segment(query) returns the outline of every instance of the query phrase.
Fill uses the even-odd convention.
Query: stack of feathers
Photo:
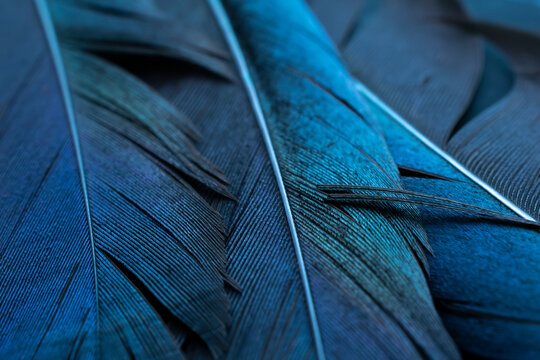
[[[0,1],[0,359],[449,359],[468,358],[539,359],[540,355],[540,3],[529,0],[215,0],[4,0]]]

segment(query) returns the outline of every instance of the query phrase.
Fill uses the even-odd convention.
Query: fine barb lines
[[[371,102],[387,114],[392,119],[401,125],[405,129],[421,141],[424,145],[444,159],[459,171],[484,189],[490,194],[518,215],[524,219],[534,223],[536,220],[531,216],[514,204],[508,199],[502,195],[467,169],[443,150],[423,135],[401,116],[394,111],[372,92],[359,82],[357,85],[358,90]]]
[[[143,359],[156,360],[317,359],[455,359],[466,358],[536,359],[540,357],[540,225],[539,137],[540,41],[536,27],[516,10],[506,17],[507,0],[493,0],[489,7],[476,0],[1,0],[0,5],[0,340],[1,359]]]
[[[73,106],[62,58],[55,30],[47,7],[46,0],[34,0],[45,33],[48,41],[49,49],[52,55],[54,64],[60,87],[69,124],[75,150],[81,184],[87,216],[89,233],[91,244],[94,272],[95,291],[97,296],[99,289],[98,285],[94,238],[93,233],[92,218],[90,213],[90,209],[86,179],[81,151],[78,131],[74,113]]]
[[[539,222],[533,221],[525,220],[515,216],[510,216],[500,212],[465,203],[460,201],[450,199],[417,192],[399,189],[364,186],[354,186],[325,184],[323,185],[316,185],[317,189],[323,191],[326,197],[327,201],[339,203],[348,203],[365,200],[378,201],[386,201],[391,203],[393,201],[410,203],[421,206],[428,206],[437,208],[441,208],[487,217],[492,219],[505,221],[519,225],[527,226],[538,229],[540,226]],[[385,196],[384,193],[399,196]]]
[[[280,167],[276,155],[257,93],[241,48],[223,6],[219,0],[208,0],[210,4],[218,22],[222,28],[226,39],[237,64],[242,80],[245,86],[259,126],[263,135],[264,140],[271,162],[282,200],[292,238],[304,289],[306,294],[307,305],[310,316],[311,325],[315,341],[317,357],[320,360],[325,360],[325,355],[319,326],[306,269],[299,241],[286,190],[281,173]]]

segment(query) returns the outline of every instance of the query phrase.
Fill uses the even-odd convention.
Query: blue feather
[[[537,205],[534,181],[527,177],[538,163],[537,153],[525,153],[523,143],[494,170],[458,141],[464,138],[489,155],[516,140],[503,139],[490,148],[493,133],[509,132],[508,117],[515,114],[534,131],[537,57],[535,36],[468,21],[455,1],[415,2],[373,0],[362,2],[340,0],[341,8],[329,7],[325,0],[310,1],[338,45],[338,50],[303,1],[175,0],[49,0],[51,15],[44,2],[6,0],[0,6],[0,42],[6,54],[0,55],[0,243],[0,358],[187,358],[198,359],[307,358],[460,358],[456,342],[464,356],[536,358],[540,355],[539,307],[538,224],[525,213]],[[452,154],[445,153],[402,120],[346,71],[339,49],[354,73]],[[502,182],[529,156],[531,160],[508,186]],[[478,130],[486,122],[497,121],[501,105],[502,121],[493,132]],[[504,105],[523,98],[532,99],[523,106]],[[397,39],[408,39],[387,49],[386,45]],[[415,53],[414,61],[395,55]],[[440,52],[454,51],[441,63]],[[427,42],[438,51],[423,51]],[[446,123],[432,122],[435,115]],[[450,156],[462,161],[474,174]]]
[[[242,290],[230,290],[232,323],[229,333],[229,358],[264,357],[298,357],[387,356],[433,354],[437,356],[456,357],[456,352],[433,309],[424,274],[426,241],[413,206],[399,206],[384,210],[337,207],[324,201],[325,197],[313,183],[345,183],[389,186],[399,182],[397,169],[387,151],[381,135],[364,113],[365,109],[355,92],[354,83],[344,70],[333,48],[305,7],[298,3],[279,2],[276,10],[260,2],[250,6],[234,3],[226,11],[237,29],[225,35],[242,40],[240,60],[247,54],[254,86],[265,116],[258,120],[270,130],[267,141],[283,174],[276,182],[263,137],[240,85],[224,83],[200,74],[174,78],[168,74],[148,81],[159,87],[193,118],[198,120],[201,131],[201,150],[226,173],[240,202],[236,205],[207,193],[206,198],[223,214],[228,230],[228,271]],[[300,32],[295,38],[289,38],[282,28],[272,32],[265,13],[284,20]],[[279,185],[281,180],[289,196],[292,220],[300,225],[295,233],[291,233]],[[200,349],[182,347],[188,356],[204,356]],[[295,47],[301,47],[300,53],[313,54],[311,60],[296,57]],[[242,14],[254,10],[255,17]],[[357,136],[355,129],[361,129],[363,136]],[[305,148],[300,157],[295,152]],[[166,51],[159,55],[170,56]]]
[[[354,75],[363,83],[428,138],[462,163],[472,172],[537,220],[540,219],[540,183],[538,175],[540,123],[537,119],[538,103],[535,99],[538,92],[538,34],[533,35],[499,27],[471,23],[458,0],[417,1],[379,0],[361,2],[339,0],[339,11],[328,12],[329,7],[335,8],[334,1],[314,0],[313,6],[333,36]],[[488,14],[490,7],[502,4],[507,0],[497,0],[481,6],[476,1],[476,13],[481,13],[480,7]],[[465,0],[469,5],[475,2]]]
[[[170,78],[158,80],[162,90],[181,104],[194,103],[202,123],[212,116],[216,117],[202,141],[215,156],[208,155],[228,173],[232,188],[251,190],[249,195],[239,195],[240,203],[230,216],[229,267],[243,288],[242,294],[232,295],[233,311],[229,358],[262,357],[266,354],[301,354],[309,357],[378,356],[405,353],[412,357],[431,352],[451,357],[456,353],[432,312],[421,266],[423,256],[422,233],[414,221],[405,220],[415,212],[409,207],[400,210],[410,215],[386,218],[376,211],[334,207],[326,203],[314,185],[319,182],[389,184],[398,179],[397,170],[389,157],[379,132],[360,117],[363,107],[354,93],[353,84],[341,65],[332,47],[305,8],[296,2],[273,2],[272,9],[260,2],[245,5],[235,2],[225,4],[235,31],[230,36],[241,41],[237,54],[246,60],[253,83],[244,78],[259,100],[264,118],[258,120],[270,130],[267,143],[276,156],[291,209],[304,262],[299,265],[294,255],[293,238],[288,227],[278,188],[268,168],[271,164],[265,154],[263,138],[258,132],[256,119],[246,113],[243,95],[233,95],[234,103],[221,109],[212,105],[217,97],[227,104],[232,101],[206,83],[193,94],[197,78],[187,80],[185,85],[179,86]],[[293,38],[275,26],[268,26],[269,18],[293,23],[299,34]],[[248,246],[257,229],[275,234],[255,248]],[[310,292],[306,291],[299,267],[305,265]],[[411,313],[423,313],[427,320],[413,321]],[[347,137],[343,134],[355,134],[354,129],[362,129],[364,136]],[[261,279],[271,279],[271,288],[260,286]],[[314,301],[314,311],[309,313],[308,296]],[[246,168],[266,169],[260,172],[246,172]],[[386,325],[380,326],[372,322],[375,317]],[[315,317],[320,332],[312,330]],[[269,265],[266,253],[275,253]],[[257,183],[265,186],[264,190],[251,187]],[[406,268],[409,275],[403,276],[400,269]],[[261,302],[270,295],[273,302]],[[230,94],[239,93],[228,85]],[[296,54],[313,54],[301,58]],[[423,326],[432,329],[423,333]]]
[[[171,57],[192,62],[203,68],[229,79],[234,78],[234,72],[228,58],[228,52],[221,42],[215,40],[217,29],[212,29],[204,12],[204,4],[196,0],[186,0],[179,4],[167,3],[166,9],[161,8],[158,1],[140,1],[128,2],[121,0],[112,1],[88,0],[49,0],[54,22],[60,37],[64,44],[90,51],[123,54]],[[183,11],[174,11],[175,8]],[[169,15],[173,11],[174,16]]]
[[[224,290],[225,248],[222,218],[190,185],[190,178],[223,192],[221,176],[206,169],[204,175],[189,168],[199,167],[204,170],[208,161],[195,151],[187,135],[185,119],[172,113],[159,98],[122,71],[86,55],[72,53],[64,58],[68,68],[87,70],[67,79],[76,89],[86,85],[84,77],[97,75],[90,70],[99,69],[104,80],[100,87],[110,98],[91,92],[97,89],[88,86],[82,96],[70,93],[46,8],[40,3],[41,23],[32,1],[10,2],[2,12],[2,26],[13,32],[11,37],[1,37],[14,56],[31,61],[14,62],[8,57],[2,57],[2,68],[9,66],[15,74],[16,83],[9,77],[1,82],[4,108],[2,123],[2,200],[1,333],[3,357],[16,358],[114,357],[175,358],[183,356],[174,338],[187,327],[201,336],[215,356],[224,351],[229,312],[228,297]],[[137,110],[119,91],[129,84],[135,99],[155,107],[152,113],[126,113],[126,109]],[[166,142],[159,122],[148,128],[145,116],[168,113],[170,122]],[[24,47],[13,46],[15,41],[24,41]]]
[[[429,258],[430,270],[430,286],[440,313],[448,329],[462,350],[466,353],[487,358],[505,358],[536,359],[540,354],[540,306],[537,300],[539,295],[540,259],[538,250],[540,237],[537,229],[530,229],[484,218],[453,213],[433,207],[423,207],[422,212],[423,224],[433,248],[432,254]],[[510,215],[512,211],[426,146],[391,117],[378,110],[376,115],[382,125],[391,152],[398,163],[410,168],[436,173],[446,178],[431,178],[404,176],[403,182],[406,189],[458,200]]]
[[[313,6],[341,49],[353,72],[364,83],[358,87],[372,102],[372,108],[385,133],[387,142],[396,162],[408,170],[403,180],[405,188],[417,194],[426,194],[422,211],[424,228],[433,247],[433,256],[429,257],[431,271],[430,284],[438,309],[455,341],[465,354],[489,358],[535,358],[539,357],[538,296],[538,232],[514,222],[494,220],[517,214],[530,221],[538,217],[539,183],[538,102],[532,99],[537,97],[538,37],[517,31],[468,21],[453,1],[418,2],[385,0],[361,3],[343,0],[338,11],[328,13],[329,2],[315,1]],[[469,216],[447,211],[456,200],[499,213],[488,217]],[[485,4],[463,1],[476,7],[475,14],[481,18],[496,19],[489,9],[501,5],[501,1]],[[478,52],[485,50],[484,70],[477,70]],[[433,195],[451,200],[433,203]],[[516,21],[503,16],[500,12],[498,22]],[[403,115],[417,130],[402,121],[397,113]],[[378,94],[393,110],[382,103],[370,90]],[[468,63],[450,66],[455,61]],[[428,82],[421,81],[426,73]],[[434,142],[449,152],[444,152]]]
[[[424,204],[431,207],[423,208],[424,227],[434,248],[433,255],[430,259],[432,290],[442,316],[458,344],[466,354],[485,357],[518,358],[538,358],[538,338],[540,331],[537,320],[539,311],[536,300],[538,288],[533,284],[540,270],[535,250],[538,245],[538,232],[504,222],[498,223],[497,217],[480,218],[451,214],[432,204]],[[506,200],[467,172],[448,155],[427,140],[363,86],[358,87],[373,104],[373,109],[383,128],[391,151],[400,167],[405,187],[419,194],[432,194],[481,206],[485,209],[512,217],[515,211],[527,218],[520,210],[506,201],[502,204],[499,199]],[[532,222],[533,228],[538,228],[538,223]]]

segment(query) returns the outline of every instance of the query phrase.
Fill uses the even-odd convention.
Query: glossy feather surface
[[[219,206],[229,224],[230,270],[241,286],[242,294],[232,294],[233,321],[230,358],[289,356],[296,357],[312,357],[316,356],[305,299],[292,240],[286,221],[283,207],[261,134],[241,85],[224,84],[216,85],[217,80],[206,79],[201,75],[175,81],[164,74],[147,75],[148,81],[157,86],[178,105],[193,107],[194,115],[190,116],[199,119],[203,133],[202,147],[211,153],[209,157],[223,168],[231,181],[231,187],[249,190],[249,196],[240,195],[237,208],[226,202]],[[330,358],[344,356],[348,352],[361,356],[372,354],[390,354],[404,348],[412,357],[417,352],[409,341],[402,328],[386,310],[377,310],[381,303],[364,295],[361,301],[366,301],[373,315],[364,314],[352,300],[360,291],[347,295],[351,290],[332,285],[320,273],[333,274],[339,280],[340,268],[312,270],[313,264],[321,263],[320,268],[324,267],[324,257],[320,260],[316,249],[311,253],[305,253],[305,259],[309,276],[316,276],[318,283],[312,283],[313,299],[320,312],[318,320],[324,345],[330,348],[325,354]],[[348,109],[344,103],[319,88],[309,80],[309,75],[299,74],[294,68],[311,70],[313,65],[301,58],[298,63],[287,65],[284,71],[294,83],[276,84],[281,90],[274,90],[268,98],[268,108],[275,93],[283,92],[280,102],[286,103],[285,97],[292,99],[287,101],[300,101],[302,93],[288,96],[290,89],[301,89],[306,87],[304,99],[316,95],[322,104],[334,104],[342,109],[341,114],[333,116],[359,120],[353,109]],[[392,343],[375,341],[375,337],[384,336],[385,331],[369,324],[373,316],[392,327],[391,336],[397,336]],[[290,128],[285,134],[297,140],[296,129],[310,130],[313,119],[309,112],[296,117],[305,119],[304,126]],[[268,238],[260,239],[257,249],[254,245],[248,246],[251,236],[256,236],[256,230],[269,231]],[[286,59],[295,58],[284,53],[279,61],[266,55],[269,66],[278,66]],[[377,130],[366,127],[367,138],[380,142],[381,137]],[[271,120],[296,118],[286,113],[278,117],[272,109],[268,109]],[[408,258],[417,270],[421,280],[423,274],[415,256]],[[296,103],[285,108],[299,108],[310,109],[315,103],[311,100],[303,107]],[[364,161],[371,172],[382,171],[370,160]],[[252,67],[251,71],[258,77],[267,73],[259,67]],[[317,38],[309,34],[309,28],[298,42]],[[412,246],[418,246],[418,254],[422,257],[423,248],[414,240]],[[261,93],[268,91],[265,86],[269,82],[260,81]],[[301,235],[301,246],[305,247],[305,240],[310,235]],[[315,159],[306,153],[304,163],[310,162]],[[261,286],[261,281],[271,281],[271,287]],[[352,242],[348,251],[359,253],[354,249],[356,245]],[[266,296],[271,296],[272,302],[260,302]],[[320,239],[329,238],[335,230],[328,234],[322,234]],[[411,255],[409,245],[404,244],[406,253]],[[336,64],[337,58],[328,56],[331,63]],[[267,37],[272,38],[283,35],[270,33]],[[359,100],[354,94],[349,93],[354,102]],[[266,252],[275,254],[266,260]],[[355,318],[344,320],[356,312]],[[245,30],[252,33],[259,33],[262,31]],[[301,141],[309,142],[303,134]],[[344,309],[339,313],[329,310]],[[355,339],[366,341],[366,346]],[[297,83],[300,77],[300,83],[306,83],[301,87]],[[254,50],[246,54],[263,52]],[[284,10],[291,6],[282,4]],[[344,286],[352,286],[350,280]],[[285,164],[285,169],[294,167]],[[264,207],[259,206],[261,202],[266,203]],[[358,150],[351,149],[364,157]],[[223,138],[224,133],[232,135]],[[345,80],[348,75],[341,73]],[[243,140],[237,141],[245,133]],[[380,156],[385,159],[384,151]],[[242,259],[254,259],[247,262]],[[369,284],[370,280],[361,280]],[[345,227],[340,233],[345,234]],[[270,216],[276,217],[272,222]],[[367,325],[369,329],[361,329]],[[344,333],[346,325],[348,333]],[[327,259],[333,255],[326,255]]]
[[[32,15],[24,30],[30,40],[23,56],[33,56],[35,63],[21,63],[17,70],[26,81],[6,99],[3,121],[3,197],[2,266],[2,303],[11,305],[2,307],[2,345],[2,352],[9,357],[40,357],[97,356],[165,358],[182,356],[173,338],[174,328],[186,325],[206,340],[214,353],[220,353],[224,345],[226,324],[229,320],[227,296],[224,289],[225,247],[221,218],[189,184],[186,175],[196,176],[165,161],[158,155],[165,154],[174,157],[152,129],[145,128],[141,118],[123,117],[122,105],[103,102],[99,104],[74,95],[74,107],[71,111],[68,90],[60,88],[59,81],[63,75],[55,66],[50,52],[58,51],[53,38],[46,39],[34,4],[29,1],[10,8],[5,17],[15,19],[18,10]],[[193,151],[190,141],[180,130],[169,134],[177,144],[186,147],[182,154],[204,165],[204,158]],[[81,54],[72,54],[64,59],[68,68],[94,61]],[[109,94],[114,93],[119,81],[135,81],[111,67],[118,77],[108,85]],[[159,97],[154,95],[146,99],[159,106]],[[141,143],[136,136],[144,133],[145,143]],[[92,73],[78,72],[78,76],[88,76]],[[111,64],[97,63],[105,69]],[[2,82],[7,91],[11,84]],[[117,102],[127,101],[118,96]],[[32,167],[20,168],[23,163]],[[203,222],[211,225],[201,228]]]
[[[447,0],[435,1],[391,1],[387,0],[354,2],[343,0],[339,13],[326,11],[334,2],[313,1],[313,7],[334,38],[354,75],[391,107],[432,141],[447,151],[480,178],[537,220],[539,215],[540,181],[538,174],[539,153],[538,144],[539,111],[538,102],[531,99],[537,95],[537,70],[531,69],[531,64],[538,64],[533,36],[502,28],[487,30],[483,27],[463,26],[468,16],[458,1]],[[484,6],[476,2],[476,18],[493,20],[507,24],[500,12],[498,21],[491,15],[481,16],[483,8],[487,13],[501,1],[494,1]],[[523,61],[527,61],[527,71],[523,71]],[[529,60],[523,60],[524,52]]]
[[[0,9],[0,121],[0,358],[261,359],[465,358],[535,358],[540,357],[538,223],[520,218],[489,193],[491,185],[533,215],[538,209],[537,92],[538,56],[536,35],[472,21],[456,1],[308,0],[325,29],[302,0],[135,0],[79,0],[21,1],[5,0]],[[427,145],[425,139],[388,116],[390,110],[367,93],[371,89],[451,155]],[[453,156],[487,184],[446,161]],[[487,9],[474,13],[475,18],[496,19]]]
[[[465,354],[489,358],[537,358],[540,350],[538,346],[540,333],[538,296],[540,272],[538,247],[540,236],[539,231],[475,216],[471,216],[430,207],[423,207],[421,212],[423,217],[423,224],[434,251],[428,258],[430,266],[430,283],[435,302],[448,329]],[[422,193],[441,196],[509,214],[513,214],[508,209],[428,148],[386,115],[379,113],[377,117],[381,123],[391,152],[398,163],[404,166],[429,172],[434,172],[446,178],[419,177],[410,173],[402,177],[404,188]]]
[[[88,50],[139,55],[167,56],[189,61],[227,78],[233,77],[233,69],[227,60],[227,49],[220,43],[215,41],[208,35],[217,32],[216,28],[212,31],[204,13],[204,1],[184,1],[180,4],[167,3],[167,7],[163,8],[158,1],[135,1],[135,5],[126,1],[115,1],[111,2],[90,0],[50,0],[51,12],[60,36],[65,43]]]
[[[283,180],[299,242],[304,258],[323,345],[329,357],[339,357],[348,352],[364,356],[382,356],[401,351],[416,352],[414,342],[427,352],[439,352],[440,356],[453,356],[452,345],[446,341],[430,311],[430,300],[424,286],[422,267],[423,233],[416,223],[408,218],[416,212],[413,208],[396,209],[410,215],[387,217],[378,211],[335,206],[325,203],[316,185],[328,183],[339,184],[391,184],[397,180],[397,172],[377,129],[362,113],[362,104],[352,90],[353,83],[314,20],[302,3],[284,1],[273,4],[226,2],[225,6],[240,42],[260,105]],[[394,344],[371,343],[368,339],[376,339],[381,328],[370,328],[365,316],[374,316],[387,324],[389,331],[401,339]],[[298,29],[295,37],[270,24],[271,18],[291,22],[290,27]],[[416,335],[425,325],[440,335],[429,339]],[[362,302],[369,310],[351,303],[352,299]],[[361,346],[357,339],[366,339]],[[287,14],[298,14],[293,19]],[[288,44],[280,48],[275,44]],[[409,306],[403,304],[412,300]],[[343,324],[348,324],[345,332]]]

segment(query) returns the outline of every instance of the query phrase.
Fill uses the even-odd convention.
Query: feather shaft
[[[536,220],[492,187],[479,178],[456,160],[421,133],[406,120],[387,105],[376,95],[364,85],[358,81],[357,86],[358,91],[368,99],[372,103],[378,107],[394,121],[398,123],[403,128],[413,135],[432,151],[445,160],[461,173],[470,179],[515,213],[526,220],[535,222]]]
[[[393,201],[413,203],[422,206],[430,206],[483,216],[497,220],[507,221],[513,223],[536,228],[540,226],[539,222],[526,220],[518,216],[510,216],[504,213],[473,205],[459,201],[437,196],[421,193],[414,191],[398,189],[366,186],[347,186],[326,184],[324,185],[318,185],[317,188],[325,192],[329,201],[346,203],[365,200],[380,201]],[[373,192],[381,194],[387,193],[398,196],[378,195],[361,193],[354,192]],[[399,195],[404,195],[400,198]]]
[[[58,44],[47,7],[43,1],[27,0],[1,3],[2,33],[11,35],[0,39],[9,51],[0,57],[1,69],[9,69],[1,78],[3,116],[0,125],[1,138],[0,175],[2,201],[0,243],[0,296],[1,302],[0,355],[7,358],[54,358],[79,357],[146,358],[150,359],[181,358],[183,349],[176,340],[184,337],[184,333],[197,333],[216,358],[226,350],[226,330],[229,319],[229,304],[224,284],[226,260],[222,218],[202,196],[202,191],[212,187],[214,172],[219,176],[220,171],[196,150],[189,127],[182,127],[183,119],[172,113],[168,119],[175,130],[167,133],[168,139],[159,138],[147,125],[153,114],[168,113],[167,105],[160,96],[144,89],[144,84],[112,64],[81,52],[65,51],[64,43]],[[94,64],[95,73],[107,77],[106,81],[87,85],[94,73],[82,71],[90,62]],[[216,175],[214,184],[226,191],[226,180]],[[166,140],[184,149],[175,155]],[[134,105],[152,110],[132,113]],[[183,159],[193,165],[193,171],[182,164]]]
[[[77,161],[83,196],[85,204],[86,216],[88,224],[89,238],[91,242],[92,259],[94,270],[94,284],[97,298],[99,292],[95,248],[95,244],[90,207],[83,160],[77,126],[67,78],[57,37],[47,5],[45,0],[34,0],[37,11],[47,40],[47,44],[51,53],[64,103],[66,114],[69,124]],[[95,305],[99,313],[99,302]]]
[[[321,360],[325,360],[325,355],[316,313],[306,269],[299,241],[286,190],[270,135],[267,127],[266,122],[258,96],[245,59],[242,51],[226,12],[220,0],[208,0],[217,20],[222,29],[228,44],[235,60],[243,82],[245,86],[266,146],[286,213],[287,220],[293,241],[295,252],[297,259],[304,289],[314,338],[316,347],[317,357]]]
[[[416,207],[401,204],[398,211],[390,217],[378,208],[365,208],[327,203],[315,187],[319,183],[388,186],[399,178],[397,168],[384,143],[384,139],[355,89],[353,79],[346,71],[330,42],[303,2],[282,0],[276,2],[228,0],[222,3],[244,57],[266,124],[286,190],[309,280],[326,357],[339,358],[354,354],[359,357],[389,357],[407,354],[412,357],[427,354],[444,358],[458,358],[455,348],[437,319],[425,281],[426,250],[430,248],[419,225]],[[295,281],[299,283],[299,291],[303,292],[298,266],[294,262]],[[283,201],[276,183],[275,201]],[[267,150],[261,135],[260,150]],[[302,299],[302,309],[307,312],[306,300]],[[317,351],[312,338],[312,355]],[[310,318],[306,316],[304,324],[310,326]],[[393,340],[386,343],[384,333]],[[253,118],[253,126],[260,120]],[[268,160],[268,171],[273,168]],[[289,254],[295,256],[294,247]],[[372,321],[374,316],[380,321]]]

